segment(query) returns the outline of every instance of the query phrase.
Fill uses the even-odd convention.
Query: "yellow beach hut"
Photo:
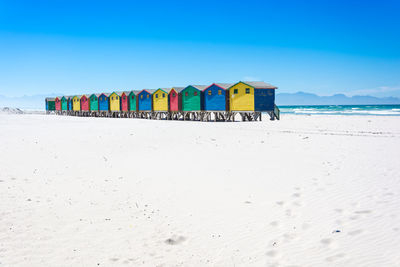
[[[110,106],[110,111],[120,111],[120,93],[116,92],[114,92],[109,96]]]
[[[172,88],[159,88],[154,92],[152,96],[153,100],[153,110],[156,111],[168,111],[168,95],[171,89]]]
[[[230,111],[270,111],[274,110],[275,92],[276,86],[260,81],[256,81],[244,82],[240,81],[229,88]]]
[[[80,111],[81,109],[80,101],[81,97],[80,95],[75,95],[74,97],[73,95],[72,102],[72,107],[73,111]]]

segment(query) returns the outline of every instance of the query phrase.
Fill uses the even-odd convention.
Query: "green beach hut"
[[[92,111],[98,111],[99,109],[99,107],[98,98],[100,94],[91,94],[89,98],[89,110]]]
[[[67,111],[68,109],[68,101],[67,97],[63,96],[61,99],[61,110],[63,111]]]
[[[128,95],[128,110],[131,111],[137,111],[137,95],[138,91],[131,91]]]
[[[201,109],[201,94],[202,90],[206,89],[208,86],[204,85],[189,85],[180,92],[181,96],[181,110],[184,111],[200,111]]]

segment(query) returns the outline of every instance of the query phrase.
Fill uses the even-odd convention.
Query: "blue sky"
[[[385,96],[400,96],[400,1],[395,0],[367,1],[264,1],[139,1],[40,1],[0,0],[0,95],[14,96],[44,94],[66,94],[179,86],[191,84],[210,84],[214,82],[231,82],[239,80],[263,80],[279,87],[279,92],[292,92],[303,91],[326,95],[337,93]]]

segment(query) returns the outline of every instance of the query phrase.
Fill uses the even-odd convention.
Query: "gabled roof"
[[[89,98],[94,95],[97,97],[98,97],[102,94],[94,93],[92,93],[89,97]]]
[[[112,96],[110,95],[115,94],[117,95],[120,96],[122,95],[122,91],[114,91],[108,95]]]
[[[157,92],[159,90],[160,90],[168,94],[169,94],[169,92],[173,89],[171,88],[160,88],[154,91]]]
[[[227,89],[234,85],[233,83],[214,83],[204,89],[202,90],[204,91],[213,86],[214,85],[215,85],[221,88],[222,89],[226,90]]]
[[[79,99],[80,97],[81,99],[82,95],[75,95],[71,97],[73,98],[78,97]]]
[[[143,93],[141,92],[145,91],[150,94],[152,94],[157,90],[153,89],[145,89],[141,90],[138,94]]]
[[[202,91],[208,87],[207,85],[190,85],[186,87],[182,90],[180,91],[182,91],[189,87],[192,87],[200,91]]]
[[[129,95],[133,93],[134,94],[136,95],[140,93],[142,91],[138,90],[133,90],[129,92]]]
[[[242,81],[242,82],[255,88],[256,89],[277,89],[277,87],[270,84],[266,83],[262,81]]]
[[[111,95],[108,93],[100,93],[99,96],[104,95],[108,97]]]
[[[173,89],[174,90],[178,93],[180,93],[183,89],[184,91],[185,87],[173,87],[170,89],[170,93]]]

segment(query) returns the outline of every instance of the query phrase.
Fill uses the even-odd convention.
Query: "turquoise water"
[[[309,115],[319,114],[322,115],[365,115],[388,116],[400,116],[400,105],[321,105],[319,106],[305,105],[303,106],[279,106],[281,113],[286,114]]]

